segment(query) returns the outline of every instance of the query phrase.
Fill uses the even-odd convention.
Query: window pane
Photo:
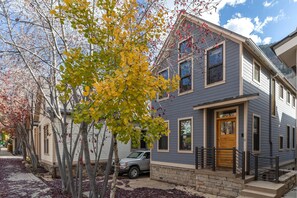
[[[292,98],[293,107],[295,107],[295,103],[296,99],[294,95]]]
[[[168,150],[168,136],[164,135],[159,139],[159,150]]]
[[[180,65],[180,77],[182,78],[186,76],[191,75],[192,71],[192,65],[191,60],[189,60],[182,62]]]
[[[291,127],[287,126],[287,147],[289,150],[290,146],[290,128]]]
[[[207,67],[207,84],[216,83],[214,82],[222,81],[223,79],[223,45],[221,45],[212,49],[207,52],[207,62],[208,60]]]
[[[169,77],[168,72],[169,74],[168,69],[165,70],[159,73],[159,76],[161,76],[165,79],[168,80]],[[168,97],[168,93],[166,91],[160,90],[161,93],[159,93],[159,99],[166,98],[164,97]]]
[[[255,116],[254,115],[254,120],[253,135],[253,150],[255,151],[259,151],[260,149],[260,118]]]
[[[279,97],[283,99],[283,88],[284,87],[280,86],[279,94],[280,96]]]
[[[188,39],[179,44],[179,56],[180,58],[189,54],[192,52],[192,37]]]
[[[182,92],[186,91],[191,90],[191,77],[189,77],[181,79],[180,84],[180,92]]]
[[[260,66],[256,63],[255,62],[254,71],[254,79],[259,82],[260,82]]]
[[[295,134],[295,128],[292,128],[292,148],[295,148],[295,137],[296,139]]]
[[[290,92],[287,92],[287,103],[290,103],[290,96],[291,98]]]
[[[179,122],[180,129],[179,134],[180,138],[180,142],[179,149],[182,150],[191,150],[191,141],[192,143],[191,136],[192,130],[191,125],[191,121],[190,119],[188,120],[183,120]]]
[[[281,135],[279,138],[279,149],[283,149],[283,137]]]

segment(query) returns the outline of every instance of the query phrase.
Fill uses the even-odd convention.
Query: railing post
[[[198,169],[198,147],[195,147],[195,168]]]
[[[201,150],[201,156],[200,154],[201,158],[201,167],[203,170],[204,166],[204,148],[202,145]]]
[[[275,168],[275,175],[276,183],[279,183],[279,156],[276,156],[275,159],[276,163]]]
[[[233,165],[232,166],[233,170],[233,174],[236,174],[236,149],[234,146],[233,148],[232,152],[233,150],[232,154],[233,158],[232,156],[233,161]]]
[[[215,171],[216,169],[216,152],[215,154],[216,150],[214,146],[212,149],[212,170]]]
[[[247,162],[247,169],[246,174],[249,175],[250,175],[250,151],[247,151],[247,160],[246,158]]]
[[[244,181],[245,177],[245,151],[243,151],[242,154],[242,178]]]
[[[255,180],[258,180],[258,157],[259,156],[255,155]]]

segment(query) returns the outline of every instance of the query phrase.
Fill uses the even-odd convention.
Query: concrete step
[[[243,191],[242,189],[240,196],[245,197],[260,198],[273,198],[277,197],[276,194],[272,193],[269,193],[258,191],[246,189],[244,189]]]
[[[284,184],[275,183],[266,181],[252,181],[246,184],[245,185],[244,189],[256,191],[278,195],[278,194],[284,186]]]

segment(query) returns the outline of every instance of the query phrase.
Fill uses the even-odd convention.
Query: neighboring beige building
[[[33,134],[34,144],[36,149],[36,153],[41,164],[47,169],[55,176],[57,169],[58,165],[56,155],[53,131],[53,127],[56,127],[57,131],[61,131],[61,127],[57,118],[52,126],[50,119],[44,115],[48,114],[43,109],[47,109],[46,105],[37,103],[36,108],[36,112],[34,116],[34,123]],[[95,157],[94,150],[95,150],[94,146],[100,147],[102,140],[105,127],[102,127],[101,132],[96,129],[91,129],[89,137],[89,144],[91,160],[94,161]],[[111,134],[106,130],[106,135],[104,141],[104,145],[101,153],[100,162],[104,163],[107,161],[108,157],[111,139]],[[118,143],[119,149],[119,155],[120,159],[125,157],[129,154],[131,150],[131,146],[130,141],[127,145],[120,142]],[[79,129],[79,124],[73,124],[73,137],[71,143],[69,135],[67,138],[67,146],[72,148],[78,133]],[[73,164],[76,165],[79,154],[81,144],[78,142],[74,158]],[[71,131],[71,117],[69,112],[65,112],[67,113],[67,121],[68,125],[67,127],[67,131]],[[59,148],[61,155],[63,150],[62,139],[59,139]],[[91,141],[92,137],[95,137],[98,136],[97,144]],[[41,96],[38,100],[41,101]]]

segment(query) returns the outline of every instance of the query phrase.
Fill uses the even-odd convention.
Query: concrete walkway
[[[1,148],[0,155],[0,197],[10,198],[29,197],[35,198],[43,197],[48,198],[52,196],[49,195],[50,188],[43,182],[33,174],[27,170],[22,162],[22,158],[18,156],[14,156],[10,153],[4,148]]]

